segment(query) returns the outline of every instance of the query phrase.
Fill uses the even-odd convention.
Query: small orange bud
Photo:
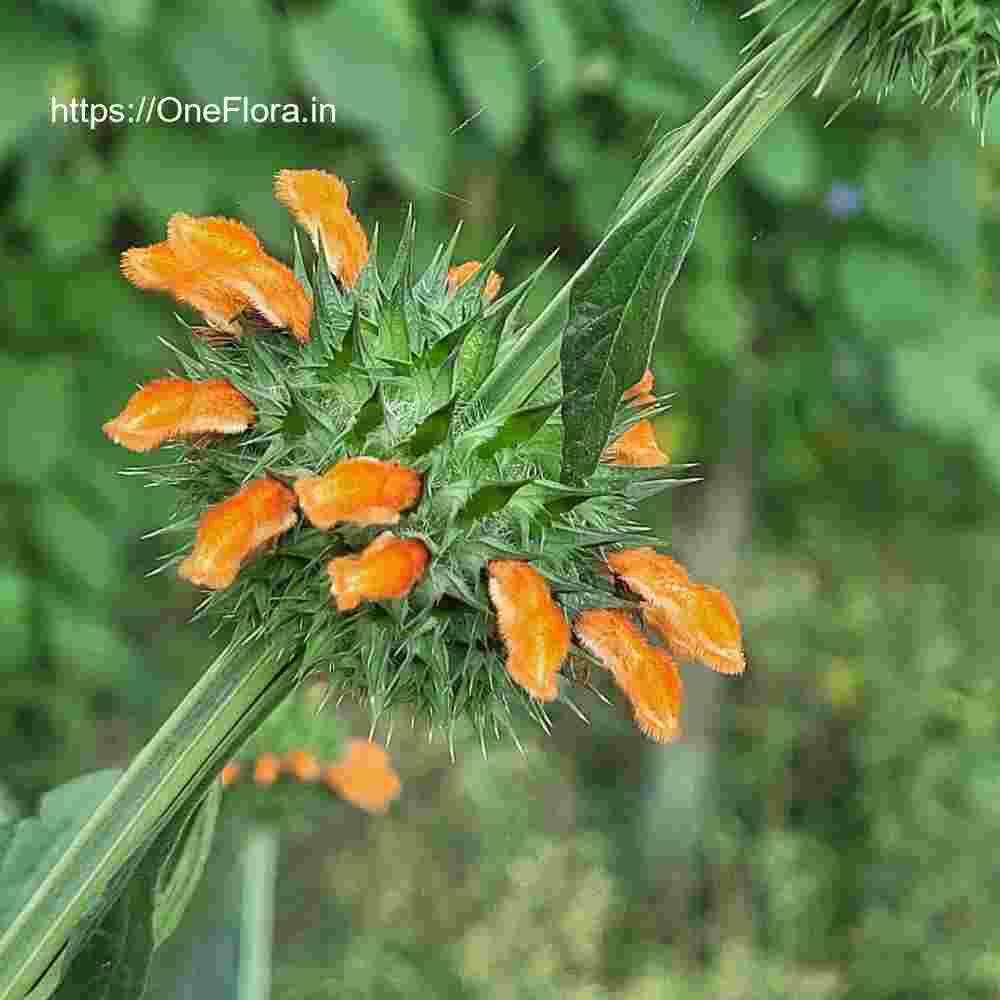
[[[275,753],[265,752],[258,756],[255,763],[253,778],[256,785],[260,787],[269,787],[273,785],[281,773],[281,761]]]
[[[675,663],[665,651],[648,643],[640,630],[625,613],[617,610],[598,609],[583,612],[575,620],[574,629],[582,645],[606,667],[631,704],[637,725],[646,736],[658,742],[669,742],[678,738],[681,732],[680,713],[683,695],[682,682]]]
[[[184,436],[211,433],[232,434],[246,431],[255,422],[255,411],[249,401],[226,381],[217,379],[197,382],[176,378],[167,378],[150,382],[132,396],[124,409],[117,417],[103,425],[103,430],[112,441],[134,451],[142,452],[158,446],[167,440]]]
[[[350,611],[364,601],[404,598],[423,574],[429,560],[429,553],[425,545],[417,539],[402,539],[387,531],[380,535],[359,554],[344,556],[331,560],[327,568],[331,583],[332,594],[340,611]]]
[[[223,768],[220,774],[220,779],[221,783],[224,788],[230,787],[238,781],[241,775],[242,767],[240,763],[234,760],[230,760]]]
[[[349,742],[344,755],[338,763],[327,766],[322,778],[330,789],[352,804],[370,813],[385,813],[389,805],[399,794],[401,783],[384,748],[370,741],[354,739]]]
[[[691,586],[689,575],[684,567],[669,556],[656,552],[651,546],[616,551],[607,556],[607,563],[616,575],[622,579],[631,590],[652,604],[658,604],[671,592]]]
[[[321,767],[315,755],[305,749],[295,749],[285,753],[283,761],[283,769],[294,776],[298,780],[302,782],[314,782],[321,776]]]
[[[348,191],[346,185],[336,176],[320,170],[291,170],[285,169],[276,174],[274,185],[275,196],[291,213],[295,219],[309,234],[318,252],[321,238],[329,270],[348,288],[353,287],[369,256],[368,240],[363,228],[348,207]]]
[[[653,372],[647,367],[640,381],[625,391],[622,400],[631,401],[633,405],[643,405],[655,402],[657,398],[652,394],[655,386]]]
[[[447,276],[448,293],[453,294],[479,271],[482,265],[479,261],[471,260],[449,268]],[[486,302],[491,302],[497,295],[502,287],[503,277],[497,272],[491,270],[483,290],[483,297]]]
[[[643,467],[653,467],[670,463],[669,456],[661,450],[656,440],[654,429],[651,420],[645,419],[639,421],[627,430],[607,448],[603,456],[603,460],[613,465]]]
[[[300,342],[308,341],[312,303],[290,269],[267,254],[253,232],[237,221],[218,217],[195,217],[177,212],[168,222],[168,242],[182,265],[191,268],[231,292],[241,296],[272,325],[289,329]]]
[[[692,583],[688,588],[668,592],[654,605],[645,605],[642,610],[645,621],[659,633],[676,656],[696,660],[721,673],[738,674],[744,671],[745,663],[740,626],[732,603],[722,591],[713,587]]]
[[[488,564],[489,592],[497,613],[500,630],[508,650],[506,666],[509,675],[535,698],[544,701],[553,701],[557,694],[556,675],[569,651],[571,638],[568,624],[562,612],[553,599],[545,580],[535,568],[524,562],[499,559]]]
[[[322,476],[298,479],[293,486],[306,516],[315,527],[328,530],[343,522],[361,525],[398,523],[400,513],[412,507],[419,499],[421,488],[421,476],[407,467],[363,456],[341,460]]]
[[[274,480],[267,478],[252,481],[233,496],[214,505],[201,516],[193,551],[179,566],[179,575],[193,583],[213,589],[223,589],[233,582],[243,562],[258,548],[287,530],[296,522],[296,500],[293,492]]]
[[[195,268],[182,264],[168,241],[148,246],[132,248],[121,255],[121,269],[124,276],[138,288],[167,292],[179,301],[197,309],[213,328],[235,335],[242,333],[236,318],[248,305],[246,297],[214,280]]]

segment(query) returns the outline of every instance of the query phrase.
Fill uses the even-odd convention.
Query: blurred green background
[[[714,194],[670,301],[654,363],[659,390],[679,393],[657,433],[678,462],[702,461],[704,481],[647,510],[697,576],[728,589],[744,622],[750,670],[731,682],[687,667],[686,739],[666,749],[643,742],[622,704],[585,700],[590,727],[558,705],[551,738],[524,726],[525,755],[498,745],[485,760],[463,736],[453,765],[443,742],[399,726],[389,747],[405,785],[400,802],[381,820],[332,802],[308,825],[291,816],[281,834],[274,997],[689,998],[985,998],[1000,995],[1000,875],[993,859],[1000,832],[998,492],[1000,469],[1000,107],[981,149],[964,115],[919,106],[904,89],[881,105],[865,100],[822,127],[850,90],[841,80],[821,100],[797,100]],[[8,7],[0,34],[0,243],[3,402],[0,741],[3,808],[30,808],[42,791],[87,770],[127,762],[191,685],[225,638],[187,623],[199,596],[165,575],[146,577],[170,543],[142,536],[163,522],[173,498],[118,473],[145,460],[113,447],[99,431],[139,383],[170,365],[158,336],[178,335],[171,302],[135,291],[117,274],[118,253],[160,239],[171,212],[235,214],[256,229],[272,253],[289,259],[290,226],[269,188],[280,167],[330,168],[351,184],[353,210],[394,238],[409,200],[416,206],[422,258],[464,218],[458,258],[481,257],[510,224],[518,227],[501,267],[511,285],[560,247],[533,305],[537,310],[597,241],[656,121],[682,124],[729,75],[760,20],[739,21],[732,0],[230,0],[37,0]],[[157,962],[154,998],[232,996],[239,885],[234,859],[246,822],[230,811],[196,907]],[[335,103],[335,126],[52,125],[50,100],[137,101],[144,95]],[[343,733],[367,734],[364,715],[344,707]]]

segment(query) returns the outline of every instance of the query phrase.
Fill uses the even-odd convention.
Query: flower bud
[[[253,779],[257,787],[271,787],[281,774],[281,763],[279,757],[271,752],[264,752],[257,757],[254,768]]]
[[[267,542],[288,530],[296,521],[296,503],[294,493],[274,480],[267,478],[254,481],[243,487],[237,494],[210,507],[200,519],[193,551],[179,566],[179,575],[192,583],[214,589],[224,589],[234,581],[243,562],[255,551]]]
[[[382,747],[370,741],[354,739],[349,742],[344,755],[336,764],[328,765],[323,774],[323,779],[329,788],[347,801],[370,813],[385,813],[389,805],[399,794],[401,783],[393,768],[387,753]]]
[[[653,394],[655,385],[653,372],[647,367],[640,381],[625,391],[622,398],[636,406],[653,403],[657,400]]]
[[[458,289],[475,275],[481,269],[482,265],[479,261],[471,260],[449,268],[447,276],[447,285],[450,294],[454,294]],[[502,286],[503,278],[497,271],[491,271],[488,277],[482,293],[485,301],[490,302],[497,296]]]
[[[345,184],[336,176],[320,170],[291,170],[285,169],[276,174],[274,185],[275,196],[291,213],[295,219],[309,234],[318,252],[325,251],[328,269],[348,288],[353,287],[369,256],[368,239],[360,223],[348,208],[348,192]]]
[[[373,601],[405,597],[423,574],[429,560],[429,554],[425,545],[417,539],[403,539],[385,531],[359,554],[344,556],[331,560],[327,568],[331,583],[331,591],[339,611],[346,612],[357,607],[364,601]]]
[[[296,778],[299,782],[314,782],[320,778],[322,769],[314,754],[302,748],[290,750],[283,756],[282,769]]]
[[[306,517],[317,528],[328,530],[343,522],[359,525],[394,524],[398,522],[400,513],[412,507],[420,498],[421,478],[419,474],[404,466],[363,456],[341,460],[322,476],[298,479],[293,486]]]
[[[570,630],[564,615],[553,599],[545,580],[537,570],[526,562],[502,560],[488,563],[489,592],[497,614],[500,631],[508,650],[506,668],[509,675],[535,698],[544,701],[553,701],[557,694],[556,676],[570,649]]]
[[[222,769],[220,773],[220,779],[221,783],[224,788],[230,787],[238,781],[242,772],[242,766],[237,760],[230,760]]]
[[[624,612],[599,609],[582,612],[574,621],[574,630],[581,644],[606,667],[631,704],[637,725],[646,736],[658,742],[671,742],[681,734],[680,715],[683,693],[682,682],[675,663],[665,651],[648,643],[640,630]]]

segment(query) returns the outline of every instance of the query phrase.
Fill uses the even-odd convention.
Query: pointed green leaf
[[[408,207],[407,215],[394,259],[387,278],[387,288],[394,290],[402,285],[408,288],[412,286],[412,261],[414,249],[416,225],[412,202]]]
[[[447,439],[451,426],[456,400],[452,399],[425,418],[416,428],[411,436],[404,442],[404,446],[409,454],[414,458],[419,457],[441,444]]]
[[[503,323],[499,316],[490,319],[480,316],[474,323],[462,345],[457,358],[454,377],[454,394],[460,400],[467,400],[472,396],[487,377],[496,359]]]
[[[426,352],[423,357],[423,362],[426,367],[431,370],[439,368],[460,345],[479,321],[477,316],[461,324],[444,337],[434,343]]]
[[[406,365],[411,364],[410,335],[405,300],[408,291],[403,284],[399,284],[393,291],[379,318],[378,336],[373,347],[373,354],[381,359]]]
[[[517,492],[532,481],[525,479],[506,483],[493,483],[482,487],[470,496],[457,515],[456,522],[462,526],[468,526],[503,509]]]
[[[296,278],[303,287],[308,290],[312,288],[312,284],[309,280],[308,275],[308,269],[302,251],[298,230],[297,228],[293,228],[292,232],[293,240],[293,272]]]
[[[384,406],[380,389],[376,388],[370,397],[362,406],[357,415],[351,431],[352,436],[357,445],[362,445],[366,436],[384,423],[385,419]]]
[[[310,326],[310,338],[322,344],[338,347],[342,336],[342,326],[338,326],[338,320],[344,311],[343,297],[327,265],[325,254],[321,253],[316,256],[312,286],[314,291],[313,308]]]
[[[327,364],[327,371],[329,375],[336,376],[347,372],[354,362],[355,350],[355,345],[360,336],[361,326],[361,319],[358,305],[356,301],[350,326],[344,336],[339,348],[330,358]]]
[[[481,459],[488,460],[505,448],[513,448],[530,440],[542,427],[563,401],[557,401],[553,403],[545,403],[520,410],[507,417],[494,436],[477,447],[476,452]]]

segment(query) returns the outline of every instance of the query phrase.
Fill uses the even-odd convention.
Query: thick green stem
[[[245,845],[241,861],[242,867],[241,931],[240,935],[238,1000],[269,1000],[271,989],[271,963],[274,921],[274,904],[279,844],[278,834],[273,828],[260,826],[252,830]]]

